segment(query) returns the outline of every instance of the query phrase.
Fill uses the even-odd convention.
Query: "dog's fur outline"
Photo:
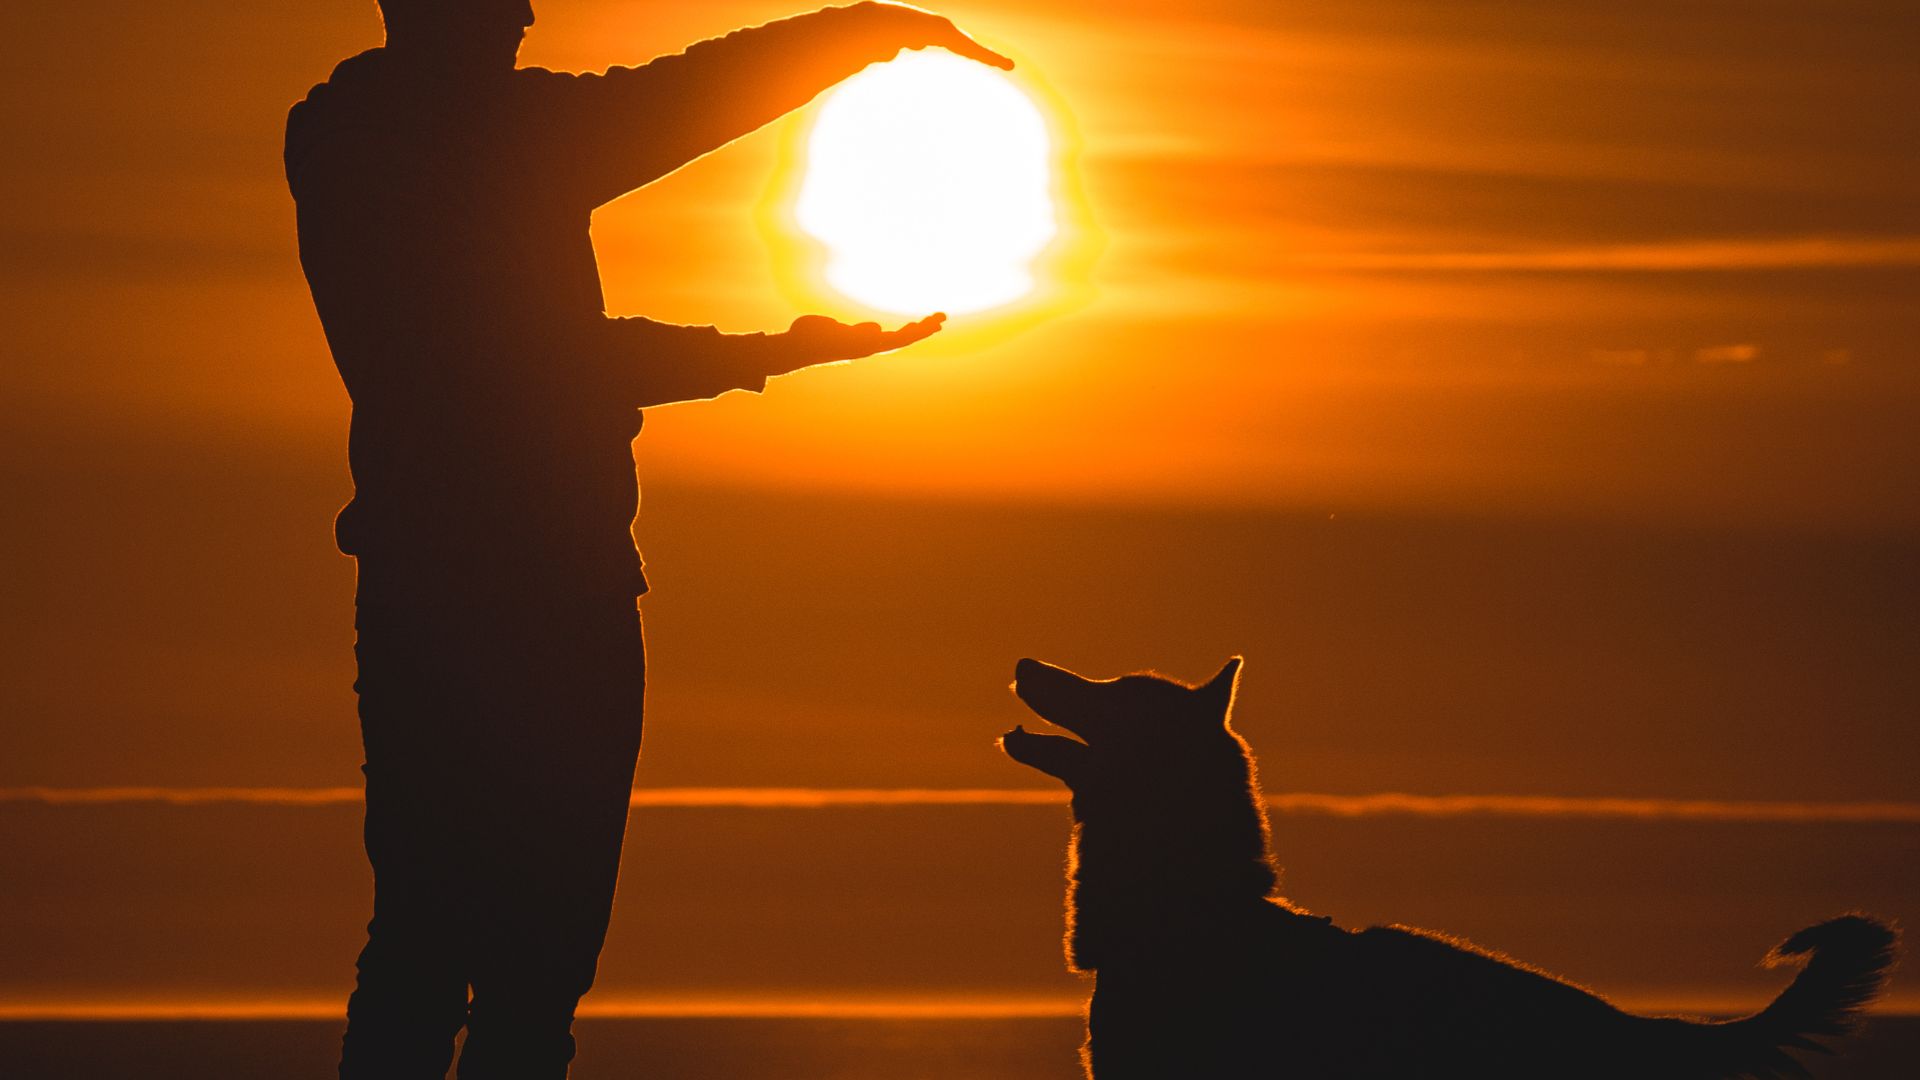
[[[1767,962],[1806,957],[1805,967],[1775,1001],[1753,1016],[1726,1022],[1629,1015],[1580,987],[1458,940],[1399,925],[1348,931],[1281,898],[1250,749],[1229,724],[1242,661],[1236,656],[1210,681],[1194,687],[1148,673],[1097,682],[1031,659],[1019,661],[1013,690],[1036,714],[1076,737],[1013,730],[1000,738],[1006,754],[1067,784],[1073,794],[1066,945],[1070,967],[1096,975],[1082,1062],[1095,1080],[1251,1077],[1372,1078],[1446,1077],[1687,1080],[1808,1076],[1788,1049],[1826,1051],[1813,1037],[1847,1034],[1882,986],[1896,956],[1896,933],[1870,916],[1845,915],[1799,932],[1773,950]]]

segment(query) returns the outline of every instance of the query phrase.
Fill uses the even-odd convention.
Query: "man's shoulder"
[[[308,92],[290,107],[286,127],[286,139],[289,150],[313,129],[336,123],[354,113],[365,111],[370,98],[378,97],[384,72],[383,49],[375,48],[345,59],[337,63],[327,78],[309,88]]]
[[[518,86],[545,86],[562,84],[581,77],[578,73],[554,70],[539,66],[516,66],[511,73]]]
[[[323,106],[336,97],[362,94],[372,89],[383,80],[387,67],[384,48],[375,47],[341,60],[335,65],[326,78],[311,87],[303,98],[292,107],[296,112],[305,107]]]
[[[566,97],[580,87],[596,79],[593,74],[557,70],[536,66],[521,66],[513,69],[508,83],[514,96],[522,100],[540,103]]]
[[[380,117],[389,111],[391,93],[384,50],[376,47],[340,61],[324,81],[314,85],[302,99],[289,108],[284,135],[283,152],[287,178],[299,196],[302,176],[324,167],[324,162],[336,156],[342,138],[380,126]]]

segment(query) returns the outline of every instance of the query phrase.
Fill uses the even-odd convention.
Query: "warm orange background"
[[[1920,802],[1920,439],[1920,129],[1906,4],[1042,3],[950,3],[944,10],[1042,80],[1079,136],[1076,180],[1103,243],[1080,307],[1012,335],[961,325],[916,353],[778,380],[768,394],[654,411],[639,445],[652,676],[644,785],[1002,787],[1036,784],[990,746],[1021,713],[1003,689],[1015,657],[1033,654],[1103,675],[1148,664],[1197,678],[1234,651],[1249,656],[1243,723],[1276,790]],[[350,564],[330,551],[330,515],[345,498],[345,403],[300,278],[278,153],[284,110],[340,58],[379,41],[372,0],[282,5],[77,2],[15,20],[0,80],[0,356],[7,588],[0,785],[352,786],[358,757],[351,699]],[[1054,947],[1062,813],[1049,809],[644,812],[603,982],[614,994],[1072,994]],[[1853,905],[1920,916],[1920,828],[1901,826],[1687,824],[1283,817],[1292,892],[1348,922],[1393,918],[1455,929],[1624,995],[1763,994],[1752,960],[1787,930]],[[344,984],[364,897],[351,808],[0,807],[0,1002],[329,995]],[[743,330],[782,325],[796,313],[767,236],[768,196],[797,115],[602,211],[594,227],[611,310]],[[651,4],[543,1],[522,61],[578,69],[635,61],[792,8],[773,3]]]

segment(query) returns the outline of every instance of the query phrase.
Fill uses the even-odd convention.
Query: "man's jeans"
[[[563,1078],[575,1049],[570,1030],[576,1004],[591,985],[608,923],[642,727],[644,647],[633,599],[521,602],[420,602],[416,597],[370,596],[363,580],[357,620],[359,708],[366,759],[365,843],[375,882],[374,912],[349,1006],[340,1075],[345,1078],[444,1078],[460,1028],[468,1029],[458,1075],[463,1080]]]

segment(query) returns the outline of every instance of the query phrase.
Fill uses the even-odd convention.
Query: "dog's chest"
[[[1188,934],[1167,936],[1120,951],[1098,971],[1089,1016],[1089,1057],[1096,1080],[1184,1076],[1341,1076],[1335,1062],[1319,1060],[1329,1044],[1324,1033],[1352,1022],[1359,988],[1349,985],[1352,969],[1337,958],[1352,936],[1318,921],[1273,909],[1224,928],[1217,922]]]

